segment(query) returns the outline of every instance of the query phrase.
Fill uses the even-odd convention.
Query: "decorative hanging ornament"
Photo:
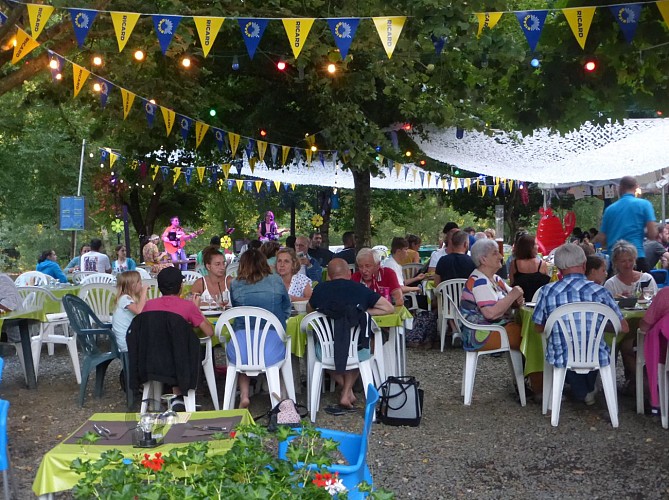
[[[226,235],[221,238],[221,244],[223,248],[227,249],[231,247],[232,245],[232,241],[230,237],[231,236]]]
[[[112,232],[116,233],[120,233],[123,232],[124,228],[124,222],[120,219],[116,218],[111,224],[111,228]]]
[[[322,216],[319,214],[314,214],[311,219],[312,225],[316,228],[318,228],[322,226],[324,221]]]

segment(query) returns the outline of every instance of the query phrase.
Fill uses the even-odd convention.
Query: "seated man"
[[[13,280],[6,274],[0,272],[0,314],[20,310],[22,307],[22,299]],[[2,331],[3,340],[5,340],[5,336],[9,342],[20,342],[19,326],[8,326],[3,324]]]
[[[92,239],[90,243],[90,250],[82,255],[80,260],[81,264],[81,271],[103,273],[112,273],[111,264],[108,256],[102,252],[103,248],[103,242],[99,239]]]
[[[358,270],[351,277],[352,280],[360,283],[378,293],[392,299],[393,303],[398,306],[403,305],[403,296],[400,284],[394,271],[388,268],[382,268],[380,265],[381,258],[379,253],[369,248],[362,248],[357,254],[356,259]]]
[[[404,280],[402,265],[399,263],[406,260],[406,255],[409,245],[406,239],[401,237],[394,237],[391,243],[391,255],[382,262],[382,267],[394,270],[403,293],[418,292],[422,290],[417,286],[425,277],[425,273],[420,273],[411,278]]]
[[[446,223],[443,229],[443,244],[441,248],[435,251],[431,254],[428,266],[428,273],[434,273],[437,265],[440,259],[447,254],[447,249],[450,235],[460,229],[456,222],[450,222]]]
[[[311,238],[311,242],[309,250],[309,255],[315,259],[322,266],[327,266],[327,265],[333,257],[334,253],[327,248],[323,248],[321,245],[323,240],[322,235],[317,229],[310,234]]]
[[[304,274],[310,279],[320,283],[322,280],[322,267],[315,258],[309,255],[309,246],[310,242],[308,238],[303,236],[297,236],[295,243],[295,250],[301,266],[299,273]]]
[[[350,279],[350,272],[347,262],[339,258],[333,258],[327,266],[329,280],[319,284],[314,290],[308,305],[309,311],[324,309],[336,304],[355,306],[371,315],[393,314],[394,310],[393,306],[376,292]],[[350,370],[343,373],[334,373],[335,380],[341,386],[340,405],[349,409],[356,401],[352,388],[358,376],[358,370]],[[359,357],[364,360],[369,358],[369,352],[364,353],[360,350]]]
[[[148,300],[141,312],[162,311],[176,313],[182,317],[192,326],[200,329],[207,336],[211,337],[214,333],[213,326],[209,322],[202,314],[199,308],[199,296],[192,301],[180,298],[180,294],[183,282],[183,276],[180,270],[176,267],[169,267],[162,270],[157,277],[158,287],[163,296],[154,299]],[[179,397],[173,401],[173,407],[177,406],[176,411],[182,411],[183,399]],[[178,387],[173,387],[174,394],[181,395],[180,391]]]
[[[471,257],[467,254],[469,246],[469,238],[466,232],[459,230],[451,234],[448,244],[447,254],[439,259],[435,270],[434,281],[435,285],[439,284],[443,281],[461,278],[466,280],[476,267]]]
[[[356,264],[356,242],[355,233],[352,231],[348,231],[343,233],[342,237],[342,241],[344,248],[335,254],[336,257],[345,260],[349,264]]]
[[[564,244],[556,249],[554,256],[554,263],[564,276],[562,280],[548,284],[543,287],[532,318],[537,331],[543,331],[546,322],[551,313],[560,306],[576,302],[597,302],[609,306],[618,316],[621,320],[621,332],[629,332],[629,327],[612,296],[605,288],[589,280],[585,276],[586,257],[584,251],[578,246],[571,244]],[[566,382],[570,384],[574,399],[589,405],[595,404],[595,384],[597,377],[597,370],[586,374],[578,374],[570,370],[566,373]],[[546,360],[556,367],[562,368],[566,366],[567,360],[567,346],[557,324],[547,338],[546,355]],[[599,358],[601,366],[607,366],[610,362],[610,351],[603,338],[599,347]]]

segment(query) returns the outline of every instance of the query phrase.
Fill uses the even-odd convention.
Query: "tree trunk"
[[[367,247],[371,245],[371,177],[369,171],[352,169],[355,191],[355,208],[354,212],[355,216],[354,228],[356,239],[356,248],[359,249],[363,247]]]

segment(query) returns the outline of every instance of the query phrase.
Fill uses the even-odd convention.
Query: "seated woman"
[[[311,299],[312,294],[312,281],[305,274],[298,274],[301,267],[300,263],[294,250],[290,248],[283,248],[278,251],[276,255],[276,273],[280,276],[289,296],[291,301],[299,301]]]
[[[36,270],[45,274],[57,280],[62,283],[67,283],[67,278],[61,269],[57,262],[57,256],[54,250],[45,250],[38,259]]]
[[[586,259],[586,267],[585,274],[587,279],[603,286],[607,278],[607,264],[606,259],[599,255],[589,255]]]
[[[505,326],[509,340],[510,348],[518,350],[521,342],[521,325],[512,321],[511,308],[524,304],[523,290],[520,286],[510,287],[495,273],[501,268],[503,256],[499,253],[497,241],[490,239],[483,239],[476,242],[471,248],[471,256],[477,268],[472,273],[466,283],[462,292],[460,308],[463,315],[471,322],[485,325],[496,324]],[[465,350],[492,350],[500,348],[501,340],[498,332],[486,333],[484,337],[480,333],[464,328],[463,333],[463,346]]]
[[[127,258],[127,251],[125,245],[118,245],[115,250],[117,256],[116,260],[112,261],[112,273],[114,275],[128,271],[132,271],[136,269],[136,265],[135,261],[131,258]]]
[[[229,301],[228,290],[233,277],[229,276],[226,280],[226,262],[225,255],[217,248],[213,246],[208,246],[202,251],[203,263],[208,274],[195,281],[191,289],[194,301],[199,298],[199,303],[216,303],[220,305],[226,305]]]
[[[240,256],[237,278],[232,281],[230,289],[231,302],[234,307],[243,306],[253,306],[263,308],[274,314],[285,328],[286,322],[291,312],[291,302],[287,291],[280,276],[272,273],[263,252],[250,248]],[[270,330],[265,343],[265,360],[267,367],[281,362],[285,357],[285,346],[278,335],[274,330]],[[249,395],[249,378],[244,374],[239,374],[240,402],[240,408],[246,408],[250,404]],[[234,326],[241,352],[240,356],[242,360],[248,359],[246,350],[244,325],[243,321],[238,321]],[[226,353],[230,363],[236,363],[237,355],[233,343],[228,343],[226,347]]]
[[[276,255],[281,246],[277,241],[266,241],[261,245],[260,250],[266,258],[268,264],[274,273],[276,262]]]
[[[153,274],[158,274],[163,269],[167,267],[172,267],[173,265],[169,256],[166,252],[160,252],[157,243],[160,239],[160,236],[153,234],[143,248],[142,253],[145,265],[150,266],[150,272]]]
[[[665,287],[660,290],[653,300],[640,323],[640,328],[645,332],[644,351],[650,396],[651,414],[656,415],[660,414],[660,405],[658,387],[658,363],[663,363],[666,357],[667,343],[669,336],[669,287]]]
[[[82,245],[80,249],[80,254],[74,257],[66,266],[63,270],[64,273],[72,273],[76,271],[79,271],[80,267],[80,263],[81,255],[90,251],[90,246],[87,242],[86,244]]]
[[[543,286],[551,281],[548,272],[548,268],[545,262],[537,256],[538,247],[535,240],[535,237],[529,234],[522,234],[516,241],[513,252],[514,258],[511,262],[509,276],[511,286],[517,285],[523,289],[525,301],[531,301],[536,291]]]
[[[651,275],[634,269],[637,257],[637,251],[634,245],[624,240],[620,240],[612,247],[611,258],[615,274],[605,282],[604,287],[609,290],[614,297],[634,297],[642,287],[649,287],[655,296],[658,290],[656,283]],[[626,391],[634,391],[636,364],[636,354],[634,350],[635,337],[629,334],[619,345],[623,363],[626,382]]]
[[[611,292],[614,297],[633,297],[641,288],[650,287],[653,291],[654,296],[657,292],[657,286],[653,278],[650,274],[634,270],[637,257],[637,251],[635,246],[624,240],[619,240],[613,247],[611,257],[614,270],[616,274],[607,280],[604,286]]]

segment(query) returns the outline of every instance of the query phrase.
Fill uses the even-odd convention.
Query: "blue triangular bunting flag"
[[[525,35],[532,52],[534,52],[541,35],[545,22],[548,11],[546,10],[537,10],[535,11],[521,11],[515,13],[522,30]]]
[[[85,42],[87,35],[98,12],[97,10],[75,9],[68,9],[70,14],[75,34],[79,47],[82,47]]]
[[[276,164],[278,152],[278,146],[275,144],[270,144],[271,157],[272,159],[273,164]]]
[[[352,42],[357,30],[360,20],[359,18],[338,18],[334,19],[328,19],[327,21],[334,38],[335,43],[341,54],[342,60],[346,58]]]
[[[101,108],[105,108],[111,88],[112,84],[106,80],[98,77],[98,83],[100,86],[100,98]]]
[[[181,115],[177,115],[177,122],[179,126],[183,140],[186,141],[190,130],[192,126],[193,121],[191,118]]]
[[[404,166],[404,179],[406,182],[408,174],[409,170],[409,166]]]
[[[149,101],[144,100],[144,108],[147,121],[149,128],[152,128],[154,123],[155,118],[157,109],[157,105],[152,103]]]
[[[222,152],[225,142],[225,138],[227,134],[224,130],[217,128],[212,128],[219,152]]]
[[[635,35],[638,26],[642,4],[625,4],[610,6],[610,10],[617,22],[626,39],[627,43],[631,43]]]
[[[163,55],[165,55],[182,17],[180,16],[156,14],[152,16],[154,27]]]
[[[239,26],[251,60],[252,59],[268,24],[269,20],[267,19],[249,18],[251,19],[238,19]]]
[[[233,181],[231,180],[227,180],[226,184],[227,184],[228,191],[231,191],[234,185]]]
[[[187,186],[188,184],[189,186],[192,175],[194,168],[192,167],[187,167],[184,171],[184,175],[186,182]]]
[[[421,182],[421,187],[424,184],[425,172],[421,171],[420,170],[419,174]]]
[[[162,176],[164,181],[166,181],[169,175],[170,168],[167,166],[161,166],[160,168]]]
[[[438,37],[433,34],[432,33],[431,38],[431,39],[437,55],[440,55],[444,49],[446,38],[445,36],[440,36]]]
[[[5,24],[8,18],[4,13],[0,12],[0,26],[1,26]]]

